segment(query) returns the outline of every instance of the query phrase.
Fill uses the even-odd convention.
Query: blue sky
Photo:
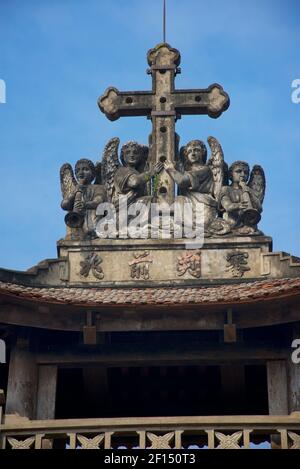
[[[99,160],[108,138],[118,135],[123,143],[131,138],[146,144],[151,123],[143,118],[126,118],[111,123],[98,110],[97,99],[110,84],[122,90],[148,90],[152,81],[146,72],[146,51],[161,41],[161,0],[0,0],[0,79],[6,80],[7,104],[0,104],[0,143],[1,197],[0,266],[20,270],[28,268],[44,258],[56,257],[56,241],[65,235],[64,213],[60,208],[59,168],[65,162],[75,163],[81,156]],[[300,76],[299,40],[300,36],[300,2],[295,0],[168,0],[167,41],[182,52],[182,74],[176,78],[177,88],[204,88],[215,82],[220,83],[231,96],[230,109],[217,120],[202,116],[185,117],[176,125],[183,144],[193,138],[205,139],[211,134],[222,143],[227,163],[240,159],[263,165],[267,176],[267,190],[261,228],[267,234],[273,236],[275,250],[283,250],[300,256],[299,236],[300,164],[300,105],[291,102],[291,82]]]

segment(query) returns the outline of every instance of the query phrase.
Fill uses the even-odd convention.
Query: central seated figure
[[[193,209],[195,209],[197,204],[203,204],[204,210],[204,228],[207,228],[217,216],[217,202],[213,195],[214,193],[214,179],[212,170],[210,165],[206,164],[207,160],[207,150],[205,144],[199,140],[192,140],[181,150],[183,171],[181,172],[174,167],[173,163],[167,161],[164,165],[167,172],[178,186],[178,196],[175,201],[181,203],[192,203]]]

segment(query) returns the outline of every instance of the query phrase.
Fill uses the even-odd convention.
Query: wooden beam
[[[174,346],[167,347],[166,344],[158,349],[152,346],[137,344],[118,344],[112,345],[110,344],[99,346],[94,351],[90,350],[86,352],[81,349],[71,353],[66,350],[58,350],[52,353],[39,353],[37,359],[39,364],[56,364],[62,366],[92,365],[97,364],[101,366],[117,367],[122,366],[154,366],[181,365],[201,363],[221,364],[230,361],[247,363],[258,362],[264,363],[268,360],[275,360],[286,359],[288,352],[286,349],[272,346],[268,346],[240,344],[218,344],[203,346],[196,344],[181,344]]]
[[[95,324],[98,332],[147,331],[172,330],[222,330],[224,326],[224,314],[227,308],[220,305],[202,306],[167,306],[147,306],[138,306],[135,310],[123,306],[94,308]],[[40,306],[36,309],[34,305],[27,307],[18,304],[0,305],[0,323],[56,330],[75,331],[81,331],[86,323],[86,309],[76,307],[72,308],[68,305],[49,305],[47,309]],[[233,308],[235,326],[239,329],[290,323],[300,321],[300,305],[270,304],[267,311],[264,304],[258,303],[254,305],[237,305]]]
[[[186,428],[196,432],[200,427],[202,431],[212,428],[222,431],[239,431],[244,428],[250,429],[254,428],[258,430],[263,434],[267,431],[274,431],[274,429],[289,429],[292,431],[299,431],[300,421],[300,415],[296,414],[292,415],[278,416],[262,415],[202,416],[149,417],[139,417],[76,419],[52,420],[44,421],[34,420],[34,421],[18,419],[13,420],[5,416],[4,423],[0,430],[4,432],[9,432],[15,436],[34,433],[39,432],[60,434],[85,432],[88,433],[97,431],[98,434],[102,432],[125,432],[130,433],[138,431],[174,431],[174,428]]]
[[[9,305],[0,305],[0,323],[15,325],[20,325],[26,327],[34,327],[46,329],[73,331],[77,331],[82,330],[82,326],[85,322],[85,315],[84,311],[74,311],[73,314],[62,311],[54,311],[50,306],[48,310],[43,310],[39,305],[37,310],[35,310],[35,306],[29,307],[25,307],[22,305],[11,304]]]

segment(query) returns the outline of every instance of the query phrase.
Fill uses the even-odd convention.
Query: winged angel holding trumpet
[[[96,227],[99,220],[109,220],[107,209],[100,212],[96,209],[100,207],[113,207],[113,212],[120,215],[120,196],[127,209],[127,222],[130,223],[131,219],[138,216],[138,224],[148,229],[151,225],[151,204],[161,202],[155,191],[155,181],[164,169],[174,181],[177,187],[177,194],[174,205],[183,208],[186,203],[192,208],[192,212],[201,206],[204,214],[204,231],[207,236],[261,234],[256,225],[260,221],[265,190],[265,177],[263,169],[259,166],[254,166],[251,172],[248,163],[236,160],[230,167],[225,163],[222,147],[215,137],[208,137],[208,143],[212,154],[207,162],[207,147],[201,140],[192,140],[179,150],[175,164],[168,161],[156,163],[152,166],[149,162],[149,148],[131,140],[122,146],[119,160],[119,138],[112,138],[106,145],[103,154],[102,162],[95,165],[90,160],[84,159],[78,161],[75,166],[76,180],[70,163],[63,165],[60,172],[63,199],[61,207],[69,212],[65,218],[66,223],[71,229],[81,233],[79,237],[100,237]],[[116,229],[116,237],[120,235],[118,223]],[[134,204],[134,211],[130,211]]]

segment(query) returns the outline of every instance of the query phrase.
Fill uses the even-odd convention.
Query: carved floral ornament
[[[101,435],[96,435],[96,436],[92,438],[88,438],[85,436],[81,435],[77,435],[77,438],[80,444],[81,444],[80,448],[83,449],[100,449],[100,445],[103,441],[105,436],[104,434],[99,434]]]
[[[219,440],[219,444],[216,449],[239,449],[241,448],[239,444],[239,442],[244,432],[240,431],[230,435],[226,435],[219,432],[215,432],[215,437]]]
[[[289,448],[292,449],[300,449],[300,435],[293,432],[288,432],[288,435],[289,437],[292,441],[293,442],[291,447]]]
[[[150,440],[151,444],[150,448],[148,449],[171,449],[170,442],[174,439],[175,433],[173,432],[168,433],[164,435],[159,436],[149,432],[148,431],[146,435],[149,440]]]
[[[12,449],[22,450],[27,449],[31,449],[32,446],[35,442],[35,437],[30,437],[24,440],[18,440],[14,438],[10,437],[7,438],[9,444],[10,444]]]

